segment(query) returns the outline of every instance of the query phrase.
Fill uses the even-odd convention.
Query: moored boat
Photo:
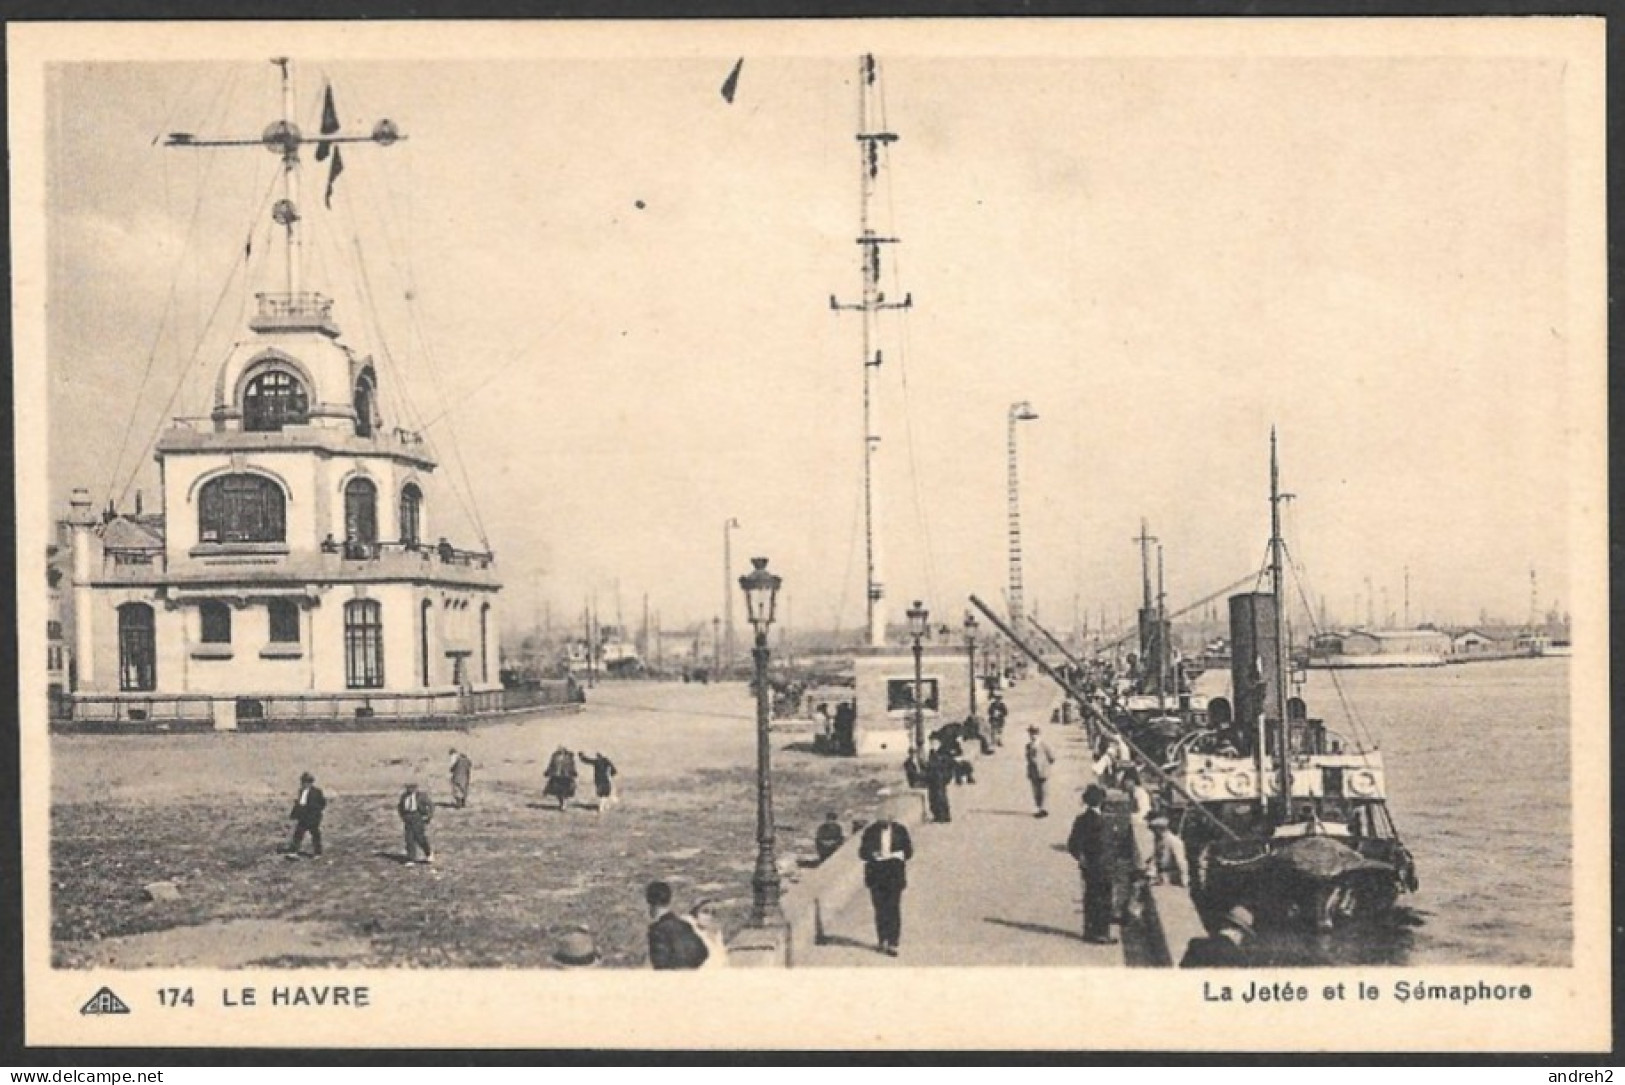
[[[1284,608],[1284,545],[1280,532],[1278,471],[1272,434],[1270,591],[1237,594],[1230,599],[1233,713],[1230,719],[1188,739],[1172,767],[1170,795],[1191,860],[1191,894],[1204,919],[1219,916],[1238,903],[1251,909],[1261,927],[1327,930],[1382,917],[1418,885],[1414,862],[1388,811],[1386,777],[1381,751],[1364,747],[1309,715],[1304,700],[1290,694]]]

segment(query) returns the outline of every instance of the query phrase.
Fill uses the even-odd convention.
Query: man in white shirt
[[[874,911],[879,952],[897,957],[901,933],[901,895],[906,886],[906,863],[911,859],[913,850],[910,836],[906,827],[895,821],[883,818],[867,826],[860,840],[859,857],[865,864],[865,883],[869,890]]]

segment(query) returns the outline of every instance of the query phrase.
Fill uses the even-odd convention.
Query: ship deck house
[[[436,534],[435,463],[420,436],[395,426],[380,412],[379,375],[371,359],[343,345],[327,298],[317,293],[259,294],[257,312],[218,370],[210,416],[177,420],[156,441],[162,515],[92,517],[88,495],[76,490],[72,523],[72,636],[77,670],[71,718],[80,725],[230,728],[436,718],[501,707],[496,599],[500,587],[491,553],[460,549]]]

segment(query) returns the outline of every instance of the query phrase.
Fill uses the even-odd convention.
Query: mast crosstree
[[[876,235],[872,221],[872,204],[884,163],[883,151],[900,137],[886,130],[877,102],[880,97],[878,64],[872,54],[864,54],[859,64],[859,115],[857,136],[860,152],[860,232],[856,242],[862,251],[862,299],[855,303],[840,303],[832,294],[830,301],[831,310],[859,311],[862,315],[863,399],[864,417],[864,496],[866,559],[866,609],[869,645],[877,647],[885,644],[884,584],[882,579],[878,500],[876,492],[878,452],[880,444],[879,421],[878,370],[882,363],[882,352],[873,346],[878,334],[878,316],[881,311],[911,308],[913,299],[907,293],[901,301],[889,302],[881,288],[881,247],[899,243],[899,238]]]
[[[186,132],[172,132],[164,139],[164,146],[183,148],[262,147],[282,158],[282,195],[272,207],[272,219],[283,228],[285,264],[285,287],[290,305],[299,299],[301,286],[302,238],[298,226],[302,216],[299,208],[301,147],[315,143],[314,157],[319,161],[332,157],[328,190],[330,199],[333,181],[343,168],[337,145],[369,143],[386,147],[406,138],[389,119],[380,120],[367,135],[343,132],[333,109],[330,89],[324,101],[324,113],[317,136],[305,137],[294,118],[296,109],[294,76],[291,58],[277,56],[270,61],[279,68],[281,76],[281,117],[267,126],[259,137],[223,137],[201,138]]]

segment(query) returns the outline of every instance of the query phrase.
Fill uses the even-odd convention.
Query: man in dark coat
[[[1003,746],[1003,730],[1009,714],[1008,707],[996,691],[991,696],[988,712],[989,728],[994,746]]]
[[[948,788],[955,776],[955,760],[940,743],[935,743],[924,767],[923,778],[927,793],[929,811],[933,822],[946,823],[952,821]]]
[[[450,781],[454,805],[460,809],[466,806],[471,778],[472,761],[466,754],[453,747],[450,751]]]
[[[649,961],[650,967],[657,970],[684,970],[700,968],[709,957],[709,950],[690,922],[671,911],[672,893],[670,885],[662,880],[648,883],[645,895],[651,921],[648,929]]]
[[[896,821],[882,818],[869,825],[860,839],[859,858],[865,863],[865,884],[869,891],[874,910],[878,947],[881,952],[891,956],[897,956],[901,932],[901,897],[906,885],[906,865],[914,852],[907,828]]]
[[[315,777],[307,772],[301,775],[300,788],[289,816],[295,823],[291,842],[285,853],[291,860],[299,857],[303,840],[308,832],[311,839],[314,857],[320,857],[323,853],[321,826],[326,803],[322,790],[315,786]]]
[[[1179,967],[1184,968],[1210,968],[1243,967],[1248,964],[1244,948],[1254,937],[1252,911],[1243,905],[1233,906],[1218,925],[1214,933],[1206,937],[1190,939]]]
[[[427,827],[433,816],[433,802],[428,793],[420,790],[415,782],[408,782],[398,801],[397,810],[403,824],[406,849],[406,865],[412,865],[420,861],[418,857],[421,853],[423,863],[433,863],[433,853],[427,834]]]
[[[1097,784],[1090,784],[1084,791],[1085,810],[1075,820],[1067,844],[1067,850],[1079,864],[1083,887],[1083,936],[1085,941],[1097,944],[1114,944],[1118,940],[1111,936],[1111,917],[1113,908],[1112,885],[1106,824],[1101,808],[1106,792]]]

